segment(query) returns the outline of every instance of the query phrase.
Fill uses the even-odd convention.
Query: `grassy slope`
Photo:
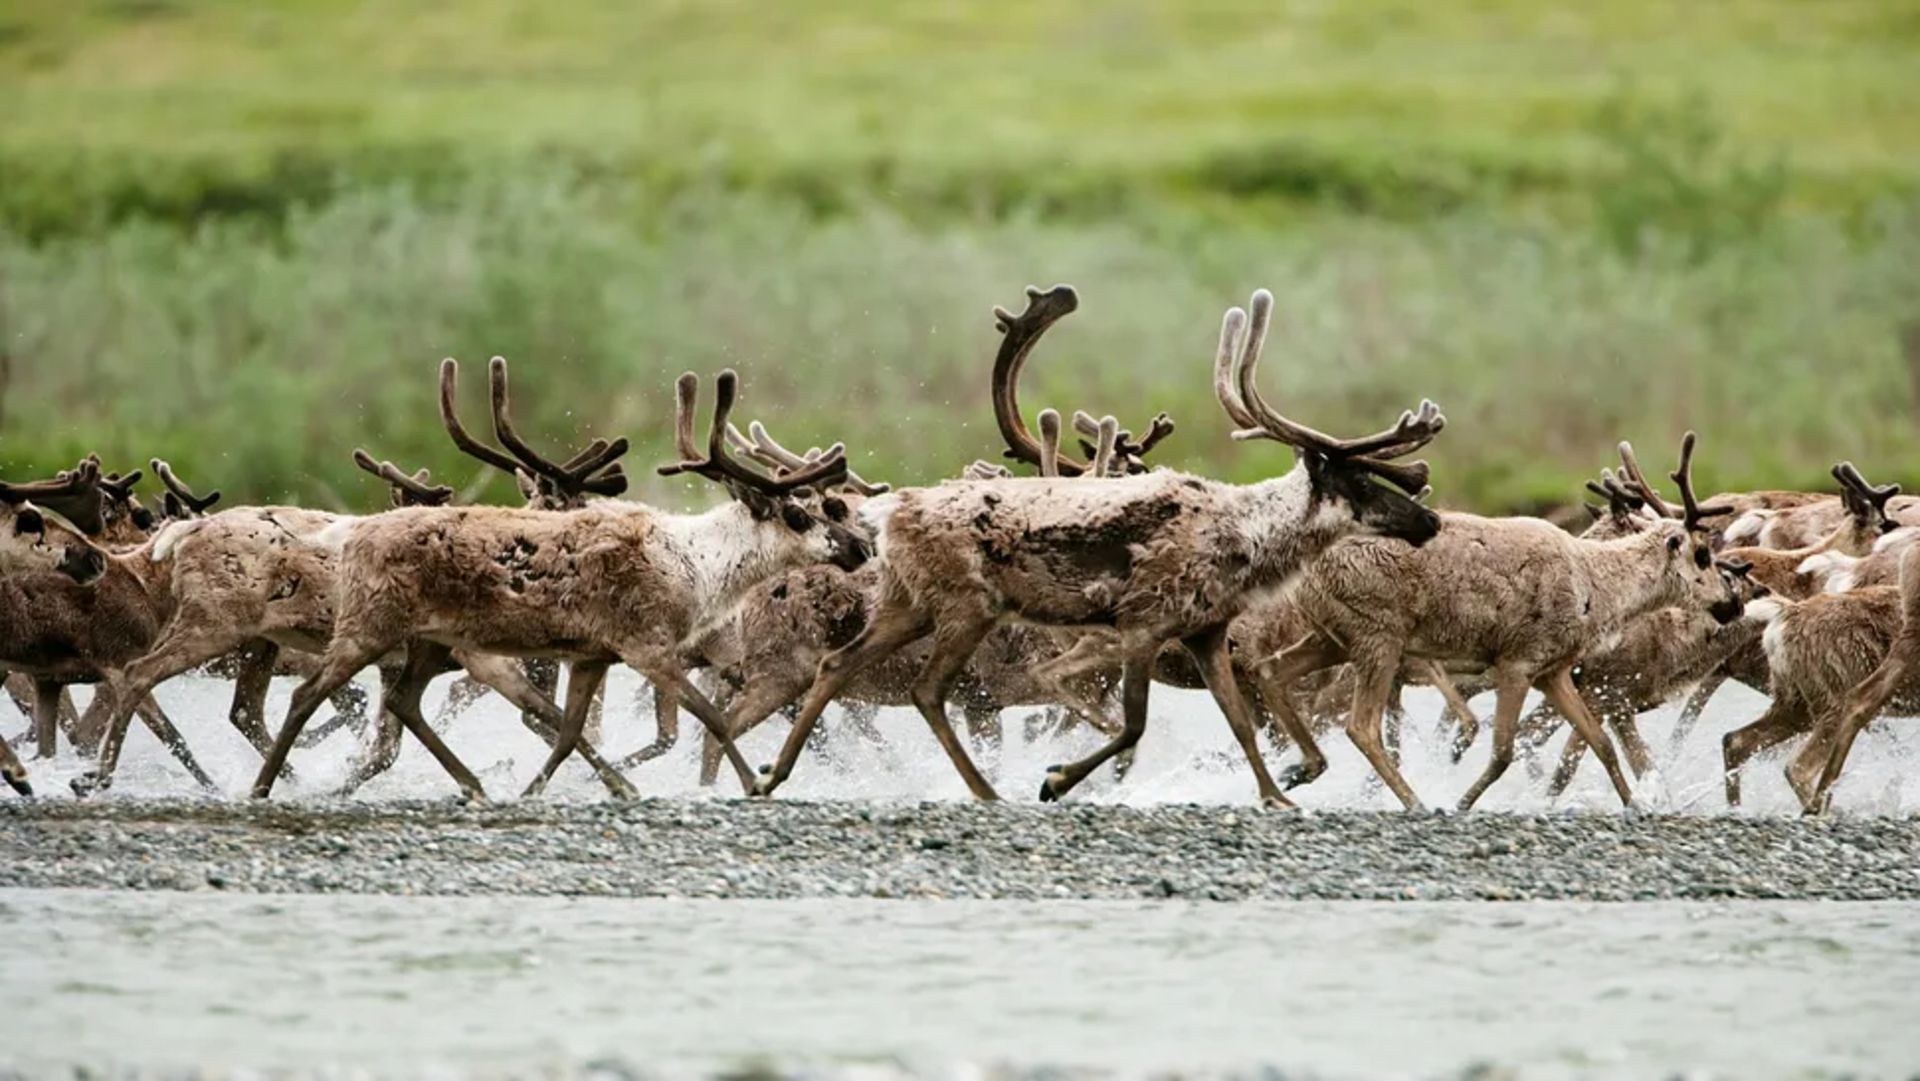
[[[441,354],[514,356],[534,423],[556,439],[580,429],[632,432],[656,455],[671,372],[739,363],[756,403],[800,439],[843,434],[906,478],[927,479],[988,450],[981,367],[993,344],[983,314],[1027,281],[1074,280],[1087,305],[1040,362],[1031,401],[1179,415],[1181,460],[1247,475],[1279,460],[1226,444],[1202,380],[1217,312],[1256,283],[1275,286],[1286,312],[1272,377],[1316,423],[1375,424],[1422,391],[1442,399],[1456,423],[1434,452],[1444,498],[1491,507],[1551,497],[1600,463],[1615,433],[1663,440],[1688,423],[1708,431],[1709,475],[1730,482],[1816,482],[1837,453],[1894,469],[1919,447],[1893,328],[1920,312],[1920,232],[1911,196],[1920,174],[1920,4],[1616,3],[1577,13],[1518,3],[1108,6],[1024,3],[987,14],[940,4],[549,3],[365,4],[16,0],[0,19],[0,310],[17,356],[0,460],[11,475],[99,444],[122,460],[162,451],[241,496],[366,497],[341,464],[350,445],[450,467],[431,417],[431,365]],[[1704,94],[1737,154],[1791,160],[1787,218],[1698,260],[1623,257],[1587,227],[1621,167],[1591,135],[1594,109],[1624,88],[1636,100]],[[194,230],[115,219],[198,220]]]
[[[1572,12],[1521,2],[1106,5],[1102,14],[1056,0],[966,10],[944,3],[773,5],[743,2],[377,3],[16,0],[0,20],[0,93],[20,106],[0,127],[0,149],[28,168],[58,168],[74,154],[128,154],[147,162],[194,161],[237,184],[273,173],[275,158],[415,170],[451,155],[495,161],[558,153],[652,176],[872,190],[953,199],[955,186],[1070,192],[1219,186],[1238,193],[1265,180],[1287,194],[1385,170],[1459,194],[1486,182],[1551,188],[1583,179],[1595,165],[1587,132],[1592,107],[1628,80],[1643,94],[1705,93],[1742,146],[1790,149],[1810,192],[1851,192],[1920,170],[1920,80],[1913,79],[1920,4],[1762,0],[1684,5],[1637,0]]]

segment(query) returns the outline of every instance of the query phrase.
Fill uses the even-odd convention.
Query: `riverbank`
[[[1214,806],[1012,806],[653,800],[622,804],[540,802],[474,807],[445,802],[228,802],[107,800],[0,804],[0,886],[303,893],[788,898],[831,897],[1012,899],[1389,900],[1920,899],[1920,819],[1891,817],[1761,818],[1587,814],[1442,816],[1360,812],[1293,814]]]

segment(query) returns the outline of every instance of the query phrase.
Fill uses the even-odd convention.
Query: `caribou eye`
[[[837,497],[828,497],[823,500],[823,511],[829,519],[835,522],[844,522],[848,515],[848,509],[844,501]]]
[[[1681,547],[1682,539],[1676,535],[1668,537],[1666,546],[1671,553],[1677,553]]]
[[[133,524],[139,529],[143,531],[151,530],[154,523],[154,516],[151,511],[144,507],[134,509],[132,516]]]
[[[779,509],[784,522],[789,528],[796,532],[806,532],[814,523],[812,517],[802,508],[791,503],[783,503]]]
[[[1710,566],[1712,559],[1710,552],[1704,547],[1694,549],[1695,563],[1701,569],[1705,569]]]
[[[38,511],[30,508],[25,508],[17,512],[15,520],[16,534],[23,534],[30,533],[37,534],[43,534],[46,530],[44,520]]]

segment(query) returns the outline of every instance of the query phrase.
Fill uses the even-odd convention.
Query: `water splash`
[[[1254,791],[1243,757],[1206,694],[1155,688],[1151,723],[1129,775],[1119,782],[1107,768],[1078,789],[1070,799],[1124,805],[1253,803]],[[890,709],[876,719],[883,742],[869,742],[835,710],[824,718],[825,747],[808,750],[782,797],[887,802],[967,799],[967,792],[924,724],[912,710]],[[1646,809],[1691,814],[1724,814],[1719,745],[1722,734],[1761,716],[1767,700],[1751,690],[1728,684],[1683,747],[1666,751],[1678,707],[1643,716],[1639,727],[1658,757],[1658,769],[1635,783]],[[224,722],[231,689],[225,682],[185,676],[160,688],[158,696],[226,797],[242,797],[259,766],[258,755]],[[512,798],[537,771],[546,750],[502,700],[489,696],[445,729],[446,740],[497,800]],[[1856,814],[1902,814],[1920,805],[1914,758],[1915,735],[1898,719],[1879,723],[1863,736],[1836,791],[1835,808]],[[1438,694],[1415,689],[1407,694],[1402,757],[1406,780],[1429,806],[1449,807],[1487,764],[1491,744],[1485,732],[1458,764],[1449,760]],[[973,747],[974,756],[1006,800],[1032,801],[1048,765],[1082,756],[1099,744],[1091,732],[1029,734],[1020,710],[1005,713],[1002,745]],[[1525,762],[1517,762],[1479,804],[1484,810],[1617,812],[1619,802],[1598,763],[1589,759],[1565,795],[1553,801]],[[1290,794],[1306,809],[1398,809],[1343,733],[1335,729],[1319,740],[1331,763],[1323,778]],[[196,796],[200,792],[148,731],[135,723],[112,794],[119,797]],[[683,716],[680,742],[671,752],[630,772],[634,784],[647,796],[736,798],[734,781],[708,790],[697,785],[700,725]],[[331,794],[345,778],[362,744],[344,730],[291,758],[298,775],[275,791],[278,798]],[[621,668],[610,675],[601,746],[613,759],[649,742],[654,737],[651,710],[637,708],[638,677]],[[408,737],[395,768],[360,791],[363,800],[452,796],[456,789],[422,747]],[[1746,769],[1742,814],[1797,814],[1777,756],[1755,759]],[[38,791],[59,800],[89,763],[65,748],[52,761],[28,761]],[[601,785],[577,759],[564,767],[544,798],[580,801],[604,798]],[[755,765],[774,759],[789,726],[778,718],[742,740],[742,753]],[[293,682],[277,679],[268,702],[270,725],[285,715]],[[9,704],[0,704],[0,733],[20,733],[27,721]],[[425,714],[435,716],[450,680],[442,679],[428,693]],[[1554,737],[1537,760],[1550,772],[1564,737]],[[1277,771],[1296,757],[1266,744],[1267,763]],[[1484,720],[1491,711],[1490,695],[1473,703]],[[82,708],[91,691],[74,689]]]

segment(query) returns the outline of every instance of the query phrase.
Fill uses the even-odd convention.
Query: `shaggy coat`
[[[1739,599],[1714,563],[1707,540],[1675,522],[1662,522],[1639,534],[1605,542],[1577,538],[1540,519],[1489,519],[1448,513],[1435,540],[1418,548],[1384,539],[1354,537],[1329,549],[1301,581],[1293,597],[1315,632],[1274,660],[1265,676],[1281,686],[1330,664],[1351,660],[1361,673],[1348,733],[1409,809],[1420,805],[1379,740],[1379,721],[1387,687],[1404,658],[1422,658],[1454,667],[1479,667],[1491,671],[1500,700],[1496,709],[1494,754],[1487,771],[1460,801],[1467,809],[1510,764],[1519,711],[1527,687],[1537,685],[1600,753],[1624,803],[1632,796],[1608,743],[1572,685],[1571,671],[1582,656],[1613,643],[1633,617],[1675,605],[1713,611],[1723,621],[1738,615]]]
[[[572,751],[586,706],[610,662],[626,663],[664,693],[677,693],[710,728],[723,724],[717,712],[687,681],[679,661],[680,643],[700,629],[697,620],[722,616],[754,582],[798,564],[835,560],[854,565],[865,558],[865,542],[838,524],[814,520],[796,507],[769,516],[735,502],[697,516],[667,514],[641,505],[606,501],[568,512],[499,508],[413,508],[344,523],[328,535],[340,549],[336,598],[340,604],[323,670],[298,690],[287,722],[255,785],[255,796],[265,795],[299,730],[322,695],[391,650],[409,646],[405,686],[388,695],[388,705],[471,795],[480,795],[478,782],[427,729],[418,712],[418,694],[451,650],[496,656],[546,657],[575,663],[564,732],[536,786]]]
[[[867,626],[880,580],[879,566],[871,563],[851,572],[827,565],[798,568],[756,585],[735,609],[735,616],[687,647],[689,662],[711,667],[724,685],[740,689],[725,705],[735,740],[806,694],[820,663],[829,653],[852,642]],[[1105,706],[1118,680],[1118,671],[1092,672],[1067,680],[1062,687],[1036,677],[1036,666],[1060,654],[1075,640],[1070,631],[1007,623],[992,630],[956,682],[954,697],[977,735],[990,734],[1001,710],[1014,707],[1063,705],[1078,719],[1112,735],[1115,727],[1105,716]],[[910,706],[913,682],[930,657],[930,644],[916,642],[862,672],[842,692],[840,700],[868,706]],[[709,739],[702,763],[702,783],[711,783],[719,761],[717,743]]]
[[[1803,601],[1772,598],[1755,603],[1749,617],[1766,625],[1763,640],[1770,670],[1772,703],[1760,719],[1727,735],[1722,742],[1729,803],[1739,803],[1739,768],[1754,754],[1806,732],[1817,733],[1787,767],[1787,779],[1809,813],[1821,810],[1859,730],[1881,714],[1920,715],[1920,608],[1920,547],[1911,547],[1902,558],[1899,585],[1862,587],[1843,593],[1820,594]]]
[[[1724,545],[1736,547],[1754,547],[1786,550],[1802,548],[1815,544],[1846,524],[1850,512],[1838,496],[1806,493],[1755,493],[1750,495],[1716,497],[1715,502],[1732,502],[1739,508],[1723,531]],[[1920,526],[1920,498],[1901,495],[1886,504],[1886,519],[1896,526]]]
[[[100,574],[84,582],[60,571],[9,575],[0,580],[0,668],[27,674],[35,680],[34,727],[44,757],[52,754],[61,685],[77,682],[93,682],[146,652],[169,613],[166,594],[152,588],[153,565],[148,548],[121,555],[100,554]],[[127,715],[137,712],[202,787],[213,788],[212,781],[194,760],[177,730],[144,694],[126,705]],[[111,690],[97,698],[96,707],[117,706],[121,699]]]
[[[1053,477],[971,479],[880,496],[860,508],[876,539],[882,574],[873,617],[857,639],[823,659],[815,683],[777,762],[755,786],[755,794],[769,796],[790,774],[813,724],[850,680],[913,641],[931,637],[931,654],[909,691],[912,701],[976,798],[997,798],[953,732],[943,708],[978,646],[1001,623],[1111,630],[1111,634],[1087,635],[1034,673],[1055,685],[1077,674],[1122,667],[1122,733],[1086,759],[1049,770],[1040,796],[1056,800],[1111,758],[1133,747],[1144,731],[1152,671],[1162,646],[1177,639],[1193,654],[1249,763],[1264,802],[1287,803],[1261,760],[1250,709],[1239,691],[1227,642],[1227,625],[1250,605],[1283,588],[1314,555],[1341,537],[1371,531],[1424,542],[1439,525],[1432,511],[1376,482],[1378,477],[1408,493],[1425,490],[1426,464],[1394,462],[1434,439],[1446,421],[1430,401],[1385,431],[1347,441],[1316,432],[1274,410],[1257,389],[1257,367],[1273,304],[1265,290],[1255,293],[1251,318],[1237,307],[1227,311],[1212,371],[1216,396],[1243,438],[1269,438],[1294,448],[1300,464],[1279,478],[1242,488],[1171,471],[1080,484]],[[995,373],[1015,373],[1044,329],[1078,304],[1069,286],[1029,290],[1026,311],[994,310],[1003,337]],[[996,413],[1006,435],[1012,402],[996,396]],[[995,386],[1012,385],[1013,374],[996,375]]]

